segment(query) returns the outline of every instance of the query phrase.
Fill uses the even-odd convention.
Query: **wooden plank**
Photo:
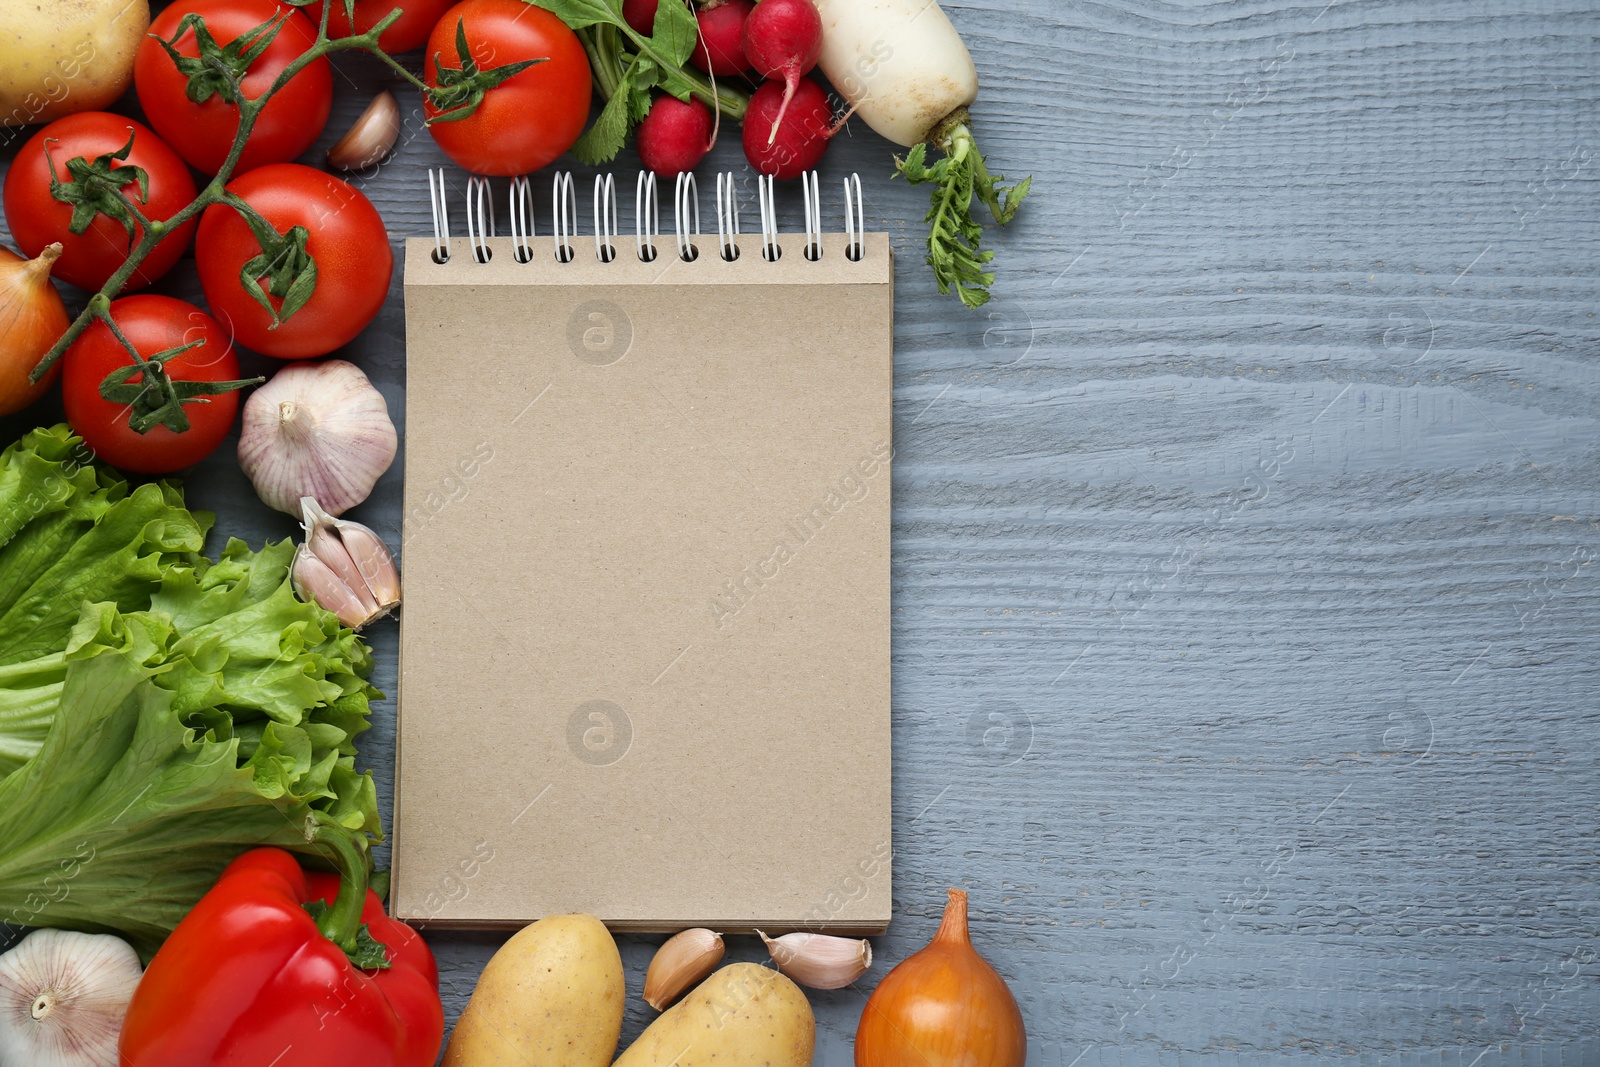
[[[975,121],[996,170],[1035,176],[1035,197],[998,247],[996,302],[974,315],[933,294],[919,255],[924,192],[888,179],[889,148],[857,125],[826,162],[830,229],[839,227],[838,180],[861,172],[872,226],[892,233],[898,257],[895,499],[896,922],[876,951],[886,967],[927,940],[947,884],[972,892],[975,940],[1019,992],[1039,1065],[1371,1063],[1457,1067],[1600,1062],[1595,850],[1600,707],[1593,639],[1600,619],[1596,329],[1598,12],[1574,0],[1229,0],[1222,2],[996,0],[945,5],[967,35],[986,84]],[[443,162],[412,113],[397,158],[361,184],[382,208],[394,239],[428,232],[424,168]],[[285,537],[294,524],[258,505],[225,452],[191,478],[192,500],[220,512],[219,535]],[[398,408],[404,391],[398,278],[384,315],[349,350]],[[458,1014],[499,937],[436,934],[447,1014]],[[821,1063],[843,1063],[868,984],[817,996]],[[375,64],[351,58],[324,148],[386,78]],[[387,803],[394,727],[385,708],[362,747]],[[399,540],[399,465],[360,516]],[[654,942],[628,937],[622,948],[635,993]],[[394,630],[376,628],[380,686],[393,686]],[[744,169],[731,137],[702,168]],[[781,203],[782,228],[800,227],[796,194]],[[634,1000],[625,1037],[652,1015]],[[162,289],[198,296],[186,274]]]

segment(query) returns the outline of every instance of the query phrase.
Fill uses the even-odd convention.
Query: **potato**
[[[541,920],[516,933],[490,960],[452,1035],[442,1067],[607,1067],[617,1047],[624,1009],[625,989],[622,961],[614,940],[600,920],[588,915],[558,915]]]
[[[778,972],[755,964],[739,963],[720,969],[654,1022],[616,1061],[615,1067],[809,1067],[815,1044],[815,1021],[806,995],[789,979]]]
[[[135,54],[150,24],[149,0],[6,0],[4,21],[0,23],[0,126],[16,126],[47,122],[68,114],[105,108],[123,94],[131,81]]]

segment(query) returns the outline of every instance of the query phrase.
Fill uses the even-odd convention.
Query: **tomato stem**
[[[142,368],[147,367],[148,363],[139,351],[126,336],[105,307],[97,307],[94,311],[94,317],[106,323],[113,336],[132,357],[135,363]]]
[[[231,202],[226,188],[260,115],[271,99],[310,64],[335,52],[357,50],[372,53],[419,90],[427,91],[427,85],[386,53],[378,39],[404,13],[398,7],[363,34],[338,38],[328,37],[329,3],[325,3],[315,43],[285,67],[261,96],[248,99],[232,70],[212,56],[206,63],[226,81],[237,103],[239,121],[234,141],[220,169],[189,204],[165,220],[149,220],[120,191],[116,194],[143,228],[142,238],[130,248],[127,257],[32,370],[29,380],[38,383],[95,320],[104,321],[142,369],[150,366],[120,332],[109,311],[110,303],[121,291],[164,236],[217,203]],[[241,201],[230,205],[247,215],[255,214]]]

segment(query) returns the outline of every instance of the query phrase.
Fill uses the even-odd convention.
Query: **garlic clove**
[[[378,607],[385,611],[399,604],[401,596],[398,568],[385,543],[376,533],[366,526],[345,520],[337,520],[344,547],[348,550]]]
[[[342,582],[360,604],[363,612],[369,619],[378,613],[378,606],[357,566],[340,537],[333,529],[325,525],[318,525],[309,532],[306,544],[307,549],[339,577]]]
[[[239,463],[265,504],[291,515],[300,514],[300,497],[313,495],[329,514],[337,516],[365,500],[398,453],[398,437],[384,398],[361,370],[345,360],[290,363],[249,396],[242,408],[238,453]]]
[[[360,583],[373,600],[376,608],[386,611],[400,603],[400,585],[397,565],[382,538],[368,526],[349,520],[337,519],[327,514],[313,497],[302,497],[301,502],[302,524],[309,536],[314,529],[330,529],[336,533],[343,550],[352,562]]]
[[[872,949],[869,941],[805,932],[790,933],[774,939],[757,930],[779,970],[802,986],[825,990],[837,989],[851,984],[871,967]]]
[[[343,170],[359,170],[380,163],[394,149],[401,127],[400,110],[394,95],[384,90],[376,96],[344,136],[328,150],[327,161],[330,166]]]
[[[44,1067],[118,1067],[117,1045],[127,1009],[142,973],[138,957],[131,947],[117,937],[57,930],[36,930],[0,958],[0,1063]]]
[[[292,567],[292,578],[295,590],[302,599],[316,604],[336,615],[342,624],[353,629],[359,629],[375,618],[376,611],[365,606],[339,575],[320,559],[303,543],[296,551]]]
[[[726,951],[721,935],[707,929],[695,928],[680,932],[663,944],[652,959],[647,972],[642,998],[657,1011],[662,1011],[686,991],[696,985],[716,968]]]
[[[364,524],[330,516],[313,497],[303,497],[301,501],[302,525],[313,553],[340,576],[363,604],[370,604],[369,622],[385,614],[400,603],[400,583],[397,565],[382,538]]]

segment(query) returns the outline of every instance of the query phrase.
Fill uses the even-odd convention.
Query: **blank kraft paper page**
[[[860,261],[847,258],[845,237],[825,236],[820,261],[801,256],[803,238],[784,235],[782,258],[769,263],[749,236],[739,260],[724,262],[704,237],[697,262],[683,262],[666,242],[656,262],[641,262],[628,245],[608,264],[581,249],[573,262],[558,263],[546,238],[530,262],[518,263],[509,240],[490,240],[491,261],[478,263],[464,240],[441,265],[431,240],[408,241],[404,591],[393,906],[400,918],[447,926],[515,926],[551,913],[592,912],[617,929],[672,930],[694,925],[880,931],[890,918],[890,500],[893,304],[892,259],[885,234],[868,234]]]

